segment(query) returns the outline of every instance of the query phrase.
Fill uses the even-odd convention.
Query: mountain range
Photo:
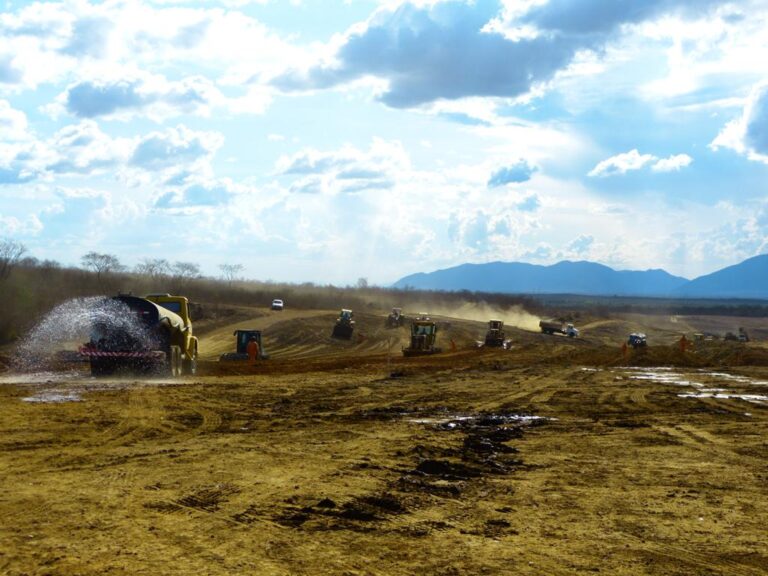
[[[464,290],[516,294],[567,294],[607,296],[768,299],[768,255],[759,255],[713,273],[689,280],[658,269],[639,271],[618,271],[601,264],[585,261],[564,261],[547,266],[515,262],[495,262],[479,264],[465,264],[428,273],[418,273],[406,276],[394,283],[393,287],[450,291]]]

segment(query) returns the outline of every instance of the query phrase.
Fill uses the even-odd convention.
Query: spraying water
[[[93,339],[98,339],[100,333],[110,331],[123,333],[138,341],[148,341],[149,335],[145,327],[135,313],[123,302],[102,296],[70,299],[57,306],[50,312],[31,330],[18,347],[14,368],[25,372],[49,369],[58,357],[68,352],[74,357],[79,346]]]

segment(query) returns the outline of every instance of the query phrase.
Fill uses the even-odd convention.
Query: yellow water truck
[[[121,295],[111,298],[106,298],[93,308],[90,341],[80,348],[80,354],[89,359],[92,376],[108,375],[120,370],[128,370],[132,372],[151,372],[173,377],[185,374],[195,374],[197,366],[198,340],[193,334],[187,298],[168,294],[151,294],[144,298],[128,295]]]

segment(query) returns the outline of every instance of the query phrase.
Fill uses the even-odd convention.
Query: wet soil
[[[202,362],[200,375],[179,380],[92,379],[81,376],[33,378],[2,374],[0,433],[0,573],[16,576],[46,574],[378,575],[549,574],[755,575],[768,573],[768,403],[741,398],[768,394],[768,372],[761,347],[722,348],[709,355],[683,356],[671,347],[653,347],[642,356],[623,358],[617,347],[533,336],[509,350],[470,348],[471,327],[454,326],[457,351],[426,358],[405,358],[387,355],[388,335],[368,329],[368,339],[335,347],[333,355],[294,351],[255,366]],[[305,332],[325,330],[322,314],[303,319]],[[717,387],[721,396],[684,396]],[[755,362],[728,364],[739,355]]]

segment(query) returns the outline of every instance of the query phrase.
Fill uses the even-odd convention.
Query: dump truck
[[[335,322],[331,335],[333,338],[346,339],[351,339],[354,329],[355,322],[353,319],[353,314],[352,310],[346,309],[341,309],[338,317]]]
[[[79,354],[89,361],[92,376],[108,375],[120,370],[128,370],[134,372],[151,372],[173,377],[183,374],[195,374],[197,369],[198,341],[193,334],[188,298],[167,294],[152,294],[143,298],[130,295],[121,295],[111,298],[105,298],[95,305],[89,342],[79,348]]]
[[[402,313],[402,309],[395,307],[388,316],[386,322],[387,328],[396,328],[400,327],[404,325],[405,318]]]
[[[504,347],[506,342],[503,321],[501,320],[490,320],[488,330],[485,336],[485,346],[492,347]]]
[[[627,343],[630,346],[634,348],[643,348],[647,346],[647,341],[645,333],[631,333],[628,338]]]
[[[429,355],[442,352],[441,348],[435,346],[438,328],[437,323],[433,321],[427,316],[422,315],[411,321],[411,328],[410,343],[408,347],[402,348],[403,356]]]
[[[542,333],[553,335],[554,334],[563,334],[569,337],[575,337],[579,335],[579,330],[575,328],[572,323],[564,323],[560,321],[552,320],[542,320],[539,324]]]
[[[222,354],[219,359],[221,361],[246,361],[250,359],[247,351],[248,344],[253,337],[259,346],[259,359],[268,359],[269,355],[266,352],[262,342],[262,331],[253,329],[239,329],[232,332],[235,337],[236,347],[235,352],[230,352]]]

